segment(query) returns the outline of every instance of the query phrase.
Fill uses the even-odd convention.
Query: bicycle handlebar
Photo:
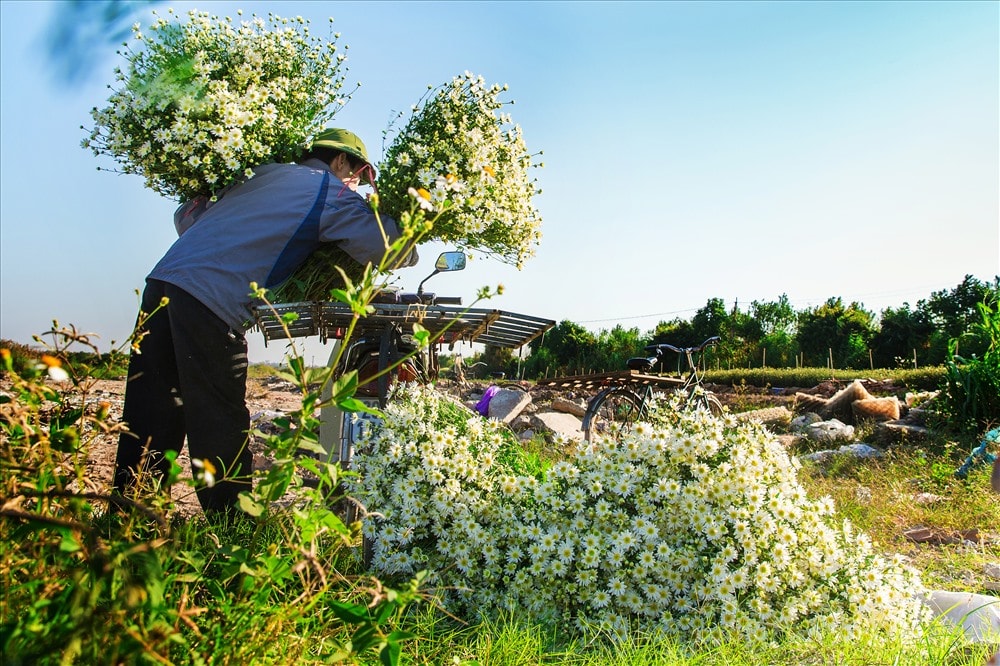
[[[646,346],[644,349],[650,352],[662,353],[664,351],[669,351],[681,354],[698,353],[708,348],[717,344],[721,341],[721,337],[717,336],[712,336],[696,347],[678,347],[665,343],[660,343]]]
[[[661,343],[645,346],[645,351],[655,354],[649,357],[636,357],[628,359],[626,364],[629,369],[647,372],[660,362],[664,351],[674,352],[687,357],[689,366],[693,369],[696,364],[691,356],[702,351],[722,341],[719,336],[714,336],[705,340],[700,346],[683,348],[665,343]]]

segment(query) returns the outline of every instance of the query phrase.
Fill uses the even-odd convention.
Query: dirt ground
[[[260,419],[274,412],[287,412],[301,407],[301,397],[290,383],[273,379],[261,380],[252,379],[248,382],[247,404],[252,418]],[[89,450],[88,463],[92,480],[100,491],[106,491],[110,486],[114,468],[117,448],[117,439],[109,436],[97,436]],[[124,380],[96,380],[88,391],[87,402],[92,403],[106,402],[110,404],[109,418],[115,423],[121,419],[124,400]],[[200,512],[200,506],[190,487],[182,484],[177,484],[172,489],[172,496],[177,503],[180,515],[192,515]],[[190,460],[186,447],[177,459],[184,470],[184,478],[191,478]],[[267,463],[260,446],[253,445],[255,468],[263,468]]]

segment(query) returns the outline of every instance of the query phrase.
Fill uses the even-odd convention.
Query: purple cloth
[[[491,400],[499,390],[499,386],[491,385],[485,391],[481,399],[476,403],[475,410],[483,416],[488,416],[489,408],[489,404]]]

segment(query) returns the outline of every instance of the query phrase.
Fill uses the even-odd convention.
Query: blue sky
[[[480,286],[504,283],[506,291],[489,306],[607,330],[618,323],[647,332],[660,320],[688,319],[712,297],[742,306],[786,296],[800,310],[839,296],[877,313],[958,285],[967,273],[987,281],[1000,273],[1000,2],[440,2],[157,3],[155,8],[305,16],[322,35],[330,15],[348,50],[348,81],[363,85],[334,122],[360,134],[376,156],[381,152],[381,135],[395,112],[409,107],[425,90],[467,70],[508,86],[529,150],[544,152],[545,167],[535,174],[544,193],[535,200],[543,216],[543,243],[521,271],[485,259],[474,261],[465,273],[437,276],[427,288],[470,300]],[[56,320],[99,335],[103,349],[129,335],[144,277],[173,240],[172,202],[144,189],[140,178],[96,171],[110,165],[79,146],[92,106],[103,106],[116,64],[115,44],[88,38],[88,51],[49,57],[46,45],[60,2],[0,2],[0,337],[26,342]],[[412,289],[427,273],[439,246],[424,248],[420,266],[399,272],[402,285]],[[249,334],[252,361],[278,360],[283,349]],[[84,64],[84,75],[68,83],[56,74],[60,58]],[[310,341],[306,360],[328,352]]]

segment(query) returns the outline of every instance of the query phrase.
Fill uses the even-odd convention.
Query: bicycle
[[[626,365],[631,374],[609,379],[610,385],[602,389],[590,400],[582,422],[585,441],[590,442],[595,435],[611,435],[627,432],[633,424],[645,418],[648,414],[649,404],[657,393],[654,387],[661,383],[675,383],[677,390],[684,394],[681,409],[705,409],[714,416],[721,416],[724,408],[718,398],[703,387],[704,370],[699,367],[705,351],[720,342],[720,337],[712,336],[696,347],[678,347],[664,343],[649,345],[644,348],[651,356],[629,358]],[[662,364],[665,352],[678,353],[678,372],[682,375],[680,379],[648,375],[657,364]],[[687,370],[682,372],[680,367],[681,357],[687,360]]]

